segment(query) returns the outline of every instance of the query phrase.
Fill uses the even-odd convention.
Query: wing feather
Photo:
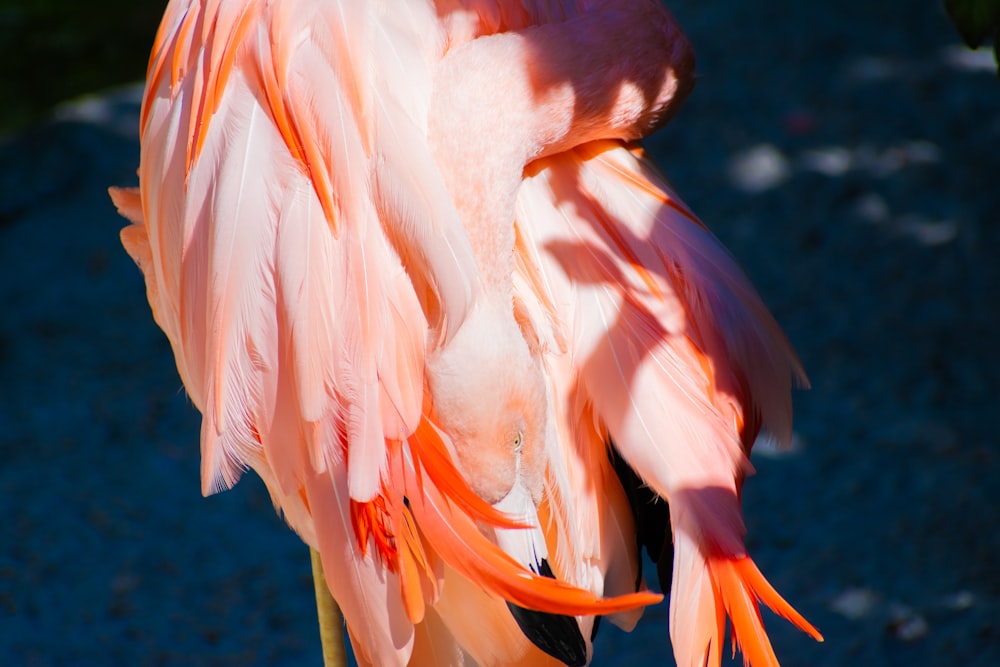
[[[780,440],[790,437],[792,379],[804,380],[800,365],[779,328],[730,255],[677,198],[640,152],[613,141],[583,146],[534,165],[518,197],[518,216],[528,245],[538,250],[547,298],[567,330],[567,353],[552,360],[558,408],[566,411],[564,432],[596,415],[599,433],[606,429],[623,457],[653,490],[669,501],[675,548],[671,603],[671,633],[679,665],[718,665],[726,615],[732,617],[735,634],[749,660],[758,665],[776,664],[755,603],[761,597],[814,637],[820,635],[776,595],[746,556],[738,495],[744,477],[751,472],[748,453],[761,424]],[[569,460],[567,479],[559,480],[579,502],[588,495],[573,477],[574,460],[595,449],[565,434],[560,438]],[[583,468],[601,469],[591,461]]]
[[[373,14],[386,11],[379,3],[290,1],[281,3],[172,1],[154,46],[142,114],[139,203],[122,195],[123,207],[136,224],[123,231],[123,241],[144,272],[155,317],[169,337],[183,381],[202,416],[203,490],[208,493],[233,485],[248,465],[257,468],[294,529],[322,552],[329,572],[344,573],[331,585],[368,660],[378,665],[406,662],[414,629],[398,594],[399,581],[374,549],[361,554],[354,532],[349,503],[369,501],[379,493],[387,465],[387,442],[412,435],[423,416],[423,353],[431,322],[445,336],[460,325],[473,297],[475,263],[429,152],[413,150],[425,122],[419,115],[427,101],[399,98],[414,93],[375,75],[388,33],[373,41]],[[397,57],[417,68],[435,53],[413,38],[395,45]],[[384,194],[396,187],[379,179],[379,173],[403,174],[405,190],[391,201]],[[380,140],[403,137],[399,150],[377,150]],[[408,13],[410,21],[434,19],[426,8]],[[419,36],[426,25],[396,26]]]
[[[525,230],[544,254],[543,268],[555,294],[555,309],[572,322],[571,351],[585,388],[617,443],[626,432],[646,471],[658,470],[661,494],[681,480],[711,482],[749,471],[741,427],[759,411],[762,423],[779,437],[789,433],[791,379],[800,373],[800,366],[777,325],[722,245],[682,206],[667,205],[676,199],[645,163],[616,143],[582,148],[528,179],[521,193],[519,218],[533,221]],[[689,455],[667,454],[662,442],[677,442]],[[720,470],[717,464],[720,456],[728,463]]]

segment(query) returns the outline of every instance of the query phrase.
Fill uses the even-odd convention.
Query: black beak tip
[[[575,617],[554,614],[527,609],[508,602],[508,607],[525,636],[541,650],[571,667],[584,667],[587,662],[587,647]]]
[[[541,650],[571,667],[584,667],[587,663],[587,645],[575,617],[530,610],[507,601],[510,612],[526,637]],[[549,564],[543,559],[538,565],[537,571],[540,575],[554,578]]]

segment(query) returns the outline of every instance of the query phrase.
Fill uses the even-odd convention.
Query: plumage
[[[142,107],[139,189],[111,191],[118,208],[131,222],[121,240],[145,276],[152,314],[169,338],[183,383],[202,416],[202,490],[207,494],[232,486],[247,467],[256,470],[291,527],[318,552],[361,664],[586,664],[600,615],[629,630],[658,595],[646,591],[641,576],[636,531],[633,480],[623,484],[616,456],[669,507],[670,526],[638,519],[673,534],[671,633],[679,665],[717,664],[727,614],[746,656],[755,666],[777,664],[756,609],[758,598],[818,638],[818,634],[772,590],[745,553],[739,495],[752,443],[762,426],[780,440],[790,436],[790,381],[804,376],[782,333],[729,255],[676,197],[633,143],[669,118],[694,81],[691,49],[670,16],[653,0],[326,0],[170,0],[153,48]]]
[[[731,615],[737,639],[755,665],[776,664],[755,606],[760,598],[818,639],[820,634],[772,593],[746,554],[738,499],[743,478],[752,471],[748,452],[762,425],[779,439],[789,434],[791,379],[804,377],[783,335],[729,255],[657,175],[639,151],[611,142],[585,146],[537,165],[520,191],[517,222],[530,243],[539,249],[547,290],[545,298],[572,328],[567,334],[570,364],[555,364],[554,382],[569,414],[566,429],[588,429],[595,417],[614,443],[615,450],[654,492],[669,503],[674,555],[671,595],[671,635],[679,665],[718,664],[726,614]],[[586,456],[587,437],[569,436],[561,440],[578,444],[573,456]]]

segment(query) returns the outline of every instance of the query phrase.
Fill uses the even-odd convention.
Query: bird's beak
[[[556,578],[549,564],[546,542],[539,522],[537,507],[518,474],[509,493],[492,506],[523,525],[523,528],[494,528],[496,543],[502,550],[528,569],[541,576]],[[532,610],[507,602],[512,615],[526,637],[540,649],[571,667],[587,665],[588,660],[588,643],[584,638],[576,617]]]

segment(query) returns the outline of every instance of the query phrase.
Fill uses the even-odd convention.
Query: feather
[[[400,584],[398,575],[386,569],[373,549],[366,554],[360,554],[352,529],[346,471],[343,467],[332,467],[324,474],[315,474],[305,480],[313,519],[317,528],[318,545],[325,571],[337,574],[326,578],[331,592],[341,608],[350,629],[354,650],[370,663],[378,665],[404,665],[408,662],[414,639],[414,629],[399,593]]]
[[[582,393],[571,389],[574,383],[571,359],[567,354],[550,360],[550,378],[554,378],[553,396],[559,398],[557,407],[559,435],[555,440],[563,446],[550,467],[550,487],[558,532],[554,569],[571,582],[601,595],[612,597],[640,589],[638,552],[635,545],[633,519],[622,489],[607,463],[607,435],[599,421],[595,419],[592,405],[584,399]],[[641,608],[610,615],[609,620],[628,631],[634,627],[642,613]]]
[[[591,404],[601,432],[606,428],[622,457],[657,494],[669,502],[675,545],[671,603],[671,633],[679,665],[718,664],[718,641],[728,612],[747,658],[757,665],[772,664],[772,653],[759,620],[752,591],[773,591],[746,556],[738,497],[743,478],[752,470],[747,455],[761,422],[779,437],[788,435],[791,379],[802,372],[782,333],[728,253],[676,197],[643,158],[616,142],[588,145],[551,160],[537,163],[518,196],[518,218],[533,222],[525,227],[526,243],[541,250],[541,268],[556,311],[569,314],[568,357],[572,363],[552,361],[557,394]],[[763,599],[815,637],[820,635],[778,597],[761,593]],[[588,471],[596,466],[590,460],[580,467]]]
[[[564,664],[543,652],[525,637],[501,597],[477,585],[450,567],[445,567],[441,598],[435,608],[449,631],[476,664],[487,666],[538,667],[555,667]],[[476,614],[470,614],[469,609],[476,609]]]
[[[502,596],[506,600],[527,608],[559,614],[576,615],[606,614],[658,602],[662,597],[652,593],[635,593],[614,599],[601,599],[594,595],[554,579],[540,576],[527,572],[479,532],[467,516],[460,512],[433,486],[424,484],[423,493],[410,499],[410,505],[421,529],[441,557],[452,567],[475,583]],[[414,489],[418,481],[413,471],[406,471],[406,486]]]
[[[451,631],[434,609],[429,609],[426,618],[416,629],[410,664],[417,665],[431,665],[443,667],[461,667],[466,664],[465,654]]]

